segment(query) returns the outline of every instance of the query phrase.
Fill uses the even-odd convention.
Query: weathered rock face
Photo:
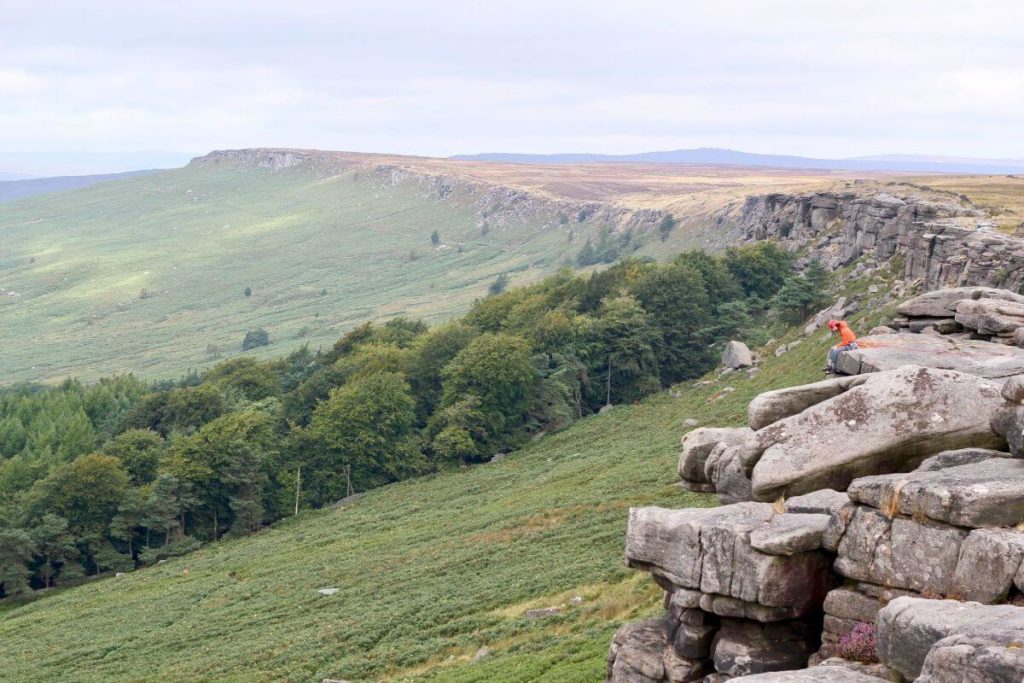
[[[1024,373],[1024,349],[993,342],[943,336],[930,336],[919,334],[895,334],[864,337],[858,340],[859,348],[840,354],[836,364],[837,371],[846,375],[855,375],[892,370],[907,365],[917,365],[940,369],[947,369],[991,379],[998,379]]]
[[[697,428],[685,434],[682,439],[682,449],[679,460],[678,471],[685,487],[695,491],[714,491],[713,487],[705,475],[705,464],[712,451],[721,444],[729,446],[741,443],[753,434],[753,430],[745,428]]]
[[[979,462],[930,471],[918,470],[910,473],[863,477],[852,483],[847,492],[852,501],[879,509],[886,508],[907,516],[926,517],[933,520],[963,527],[995,527],[1012,526],[1024,522],[1024,460],[1009,458],[990,458]]]
[[[882,661],[908,679],[926,683],[1005,681],[1021,681],[1024,676],[1024,608],[1006,605],[988,606],[968,602],[928,600],[900,597],[879,611],[876,622],[878,651]]]
[[[782,419],[799,413],[821,402],[834,397],[866,381],[866,377],[852,376],[834,378],[814,383],[765,392],[754,398],[748,406],[748,423],[753,430],[758,430]]]
[[[936,471],[954,467],[982,462],[994,458],[1012,457],[1009,453],[983,448],[965,448],[941,452],[924,460],[915,471],[920,472]]]
[[[997,300],[1024,304],[1024,296],[1002,289],[975,286],[948,288],[927,292],[899,304],[896,308],[896,314],[910,318],[927,318],[944,319],[955,318],[960,302],[984,299],[989,300]]]
[[[955,205],[931,202],[912,197],[897,197],[890,195],[860,196],[855,193],[823,193],[796,195],[774,194],[748,197],[738,214],[724,213],[718,221],[735,226],[725,236],[725,243],[776,239],[791,250],[810,245],[812,257],[820,258],[833,268],[846,265],[865,255],[882,260],[899,253],[906,256],[904,279],[923,281],[926,289],[936,289],[945,286],[966,286],[983,285],[1018,290],[1024,280],[1024,241],[1008,236],[954,225],[947,219],[966,216],[983,217],[984,212]]]
[[[607,680],[612,683],[685,683],[702,680],[709,667],[705,661],[692,660],[679,656],[672,646],[675,629],[674,624],[663,618],[655,618],[623,625],[615,634],[609,654],[607,669]]]
[[[723,352],[722,359],[722,366],[726,368],[737,369],[749,367],[753,366],[753,355],[748,347],[743,342],[734,340],[727,343]]]
[[[769,504],[742,503],[719,508],[675,510],[653,507],[631,509],[627,532],[626,557],[629,566],[647,570],[671,586],[699,592],[710,600],[701,600],[701,609],[724,616],[747,615],[763,621],[775,621],[803,616],[815,610],[821,603],[827,590],[828,560],[812,541],[820,537],[826,522],[821,515],[778,514]],[[752,546],[752,534],[757,538],[761,549]],[[745,606],[737,603],[749,603],[751,608],[738,613]]]
[[[990,431],[988,418],[1003,404],[997,386],[978,377],[951,371],[907,366],[894,371],[872,375],[862,384],[791,417],[783,419],[756,433],[754,437],[765,450],[752,468],[752,493],[756,500],[773,500],[781,495],[796,495],[824,488],[843,490],[858,476],[913,469],[926,457],[941,451],[970,446],[996,448],[1003,444],[1002,438]]]
[[[815,667],[807,669],[766,673],[745,676],[729,679],[731,683],[876,683],[885,680],[849,669],[833,666],[827,667]]]

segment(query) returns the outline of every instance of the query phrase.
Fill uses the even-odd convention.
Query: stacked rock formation
[[[876,373],[846,377],[762,394],[750,402],[747,427],[694,429],[685,436],[678,470],[688,489],[719,492],[723,507],[675,510],[653,507],[630,510],[626,544],[627,565],[650,572],[665,594],[665,615],[620,628],[609,654],[608,678],[615,683],[754,681],[999,681],[1024,681],[1024,606],[1024,552],[1024,374],[998,380],[941,368],[906,366]],[[874,663],[852,662],[842,656],[860,657],[869,633]]]

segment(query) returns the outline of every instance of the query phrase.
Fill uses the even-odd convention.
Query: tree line
[[[560,429],[610,403],[633,402],[671,383],[703,374],[715,365],[722,342],[736,338],[762,344],[770,326],[800,319],[821,302],[828,275],[818,263],[796,275],[791,255],[768,242],[711,254],[686,252],[665,265],[631,258],[584,277],[565,270],[533,285],[500,291],[477,301],[462,319],[433,327],[406,317],[358,326],[321,354],[304,348],[268,363],[242,356],[172,382],[147,383],[128,375],[90,384],[70,380],[53,387],[22,385],[0,391],[0,596],[9,596],[102,572],[125,570],[189,551],[208,540],[247,534],[298,509],[320,507],[358,491],[461,464],[481,462],[520,445],[536,433]]]

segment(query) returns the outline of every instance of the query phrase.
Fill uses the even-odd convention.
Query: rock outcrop
[[[740,341],[732,340],[726,344],[722,357],[722,367],[729,369],[739,369],[753,366],[753,355],[747,345]]]
[[[993,367],[983,363],[977,374],[911,365],[769,392],[756,397],[748,407],[749,428],[697,429],[686,435],[678,469],[690,488],[717,489],[723,507],[675,510],[651,507],[630,510],[625,557],[629,566],[650,572],[665,594],[665,616],[641,629],[645,637],[617,635],[609,660],[609,680],[619,683],[686,680],[821,681],[915,680],[930,683],[1024,680],[1024,608],[1013,606],[1024,601],[1024,373],[996,381],[980,376]],[[936,314],[962,306],[963,299],[936,294],[913,309]],[[1015,301],[984,295],[971,301]]]
[[[733,226],[724,239],[725,243],[774,239],[792,250],[810,246],[810,255],[835,268],[847,265],[863,256],[881,261],[898,254],[905,257],[904,280],[921,280],[929,290],[947,286],[983,285],[1018,290],[1024,282],[1024,240],[958,224],[985,216],[985,212],[956,204],[928,201],[913,196],[899,197],[883,193],[867,196],[852,192],[819,192],[802,195],[772,194],[748,197],[739,211],[729,209],[718,217],[718,223]]]

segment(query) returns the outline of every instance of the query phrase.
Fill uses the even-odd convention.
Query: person
[[[835,364],[840,353],[857,348],[856,335],[845,321],[838,321],[833,319],[828,321],[828,327],[831,332],[839,334],[841,341],[831,348],[828,353],[828,363],[825,369],[826,373],[835,373]]]

